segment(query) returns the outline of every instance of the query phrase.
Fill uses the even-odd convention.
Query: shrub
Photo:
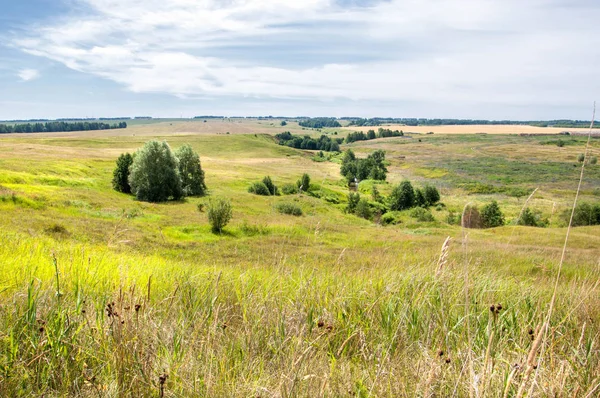
[[[351,192],[348,195],[347,200],[348,198],[348,203],[346,208],[346,212],[349,213],[354,213],[358,204],[360,200],[360,194]]]
[[[421,222],[428,222],[435,221],[434,217],[433,216],[429,210],[421,207],[416,207],[410,211],[410,216],[416,219]]]
[[[374,185],[372,186],[371,195],[371,199],[375,202],[382,203],[384,202],[384,198],[383,197],[380,193],[376,185]]]
[[[267,176],[263,178],[262,183],[266,186],[268,190],[270,195],[277,195],[278,193],[278,189],[274,184],[269,176]]]
[[[248,188],[248,192],[251,193],[258,195],[265,196],[269,196],[270,194],[269,188],[262,182],[255,182]]]
[[[548,219],[542,219],[540,212],[535,212],[531,211],[527,206],[523,211],[521,215],[517,220],[517,225],[529,226],[538,227],[544,227],[548,225]]]
[[[415,199],[414,204],[417,206],[423,207],[427,206],[427,204],[424,193],[420,188],[418,188],[414,190],[415,195]]]
[[[207,203],[207,217],[212,229],[213,233],[221,233],[224,227],[228,224],[232,217],[232,206],[230,201],[226,199],[220,198],[212,199]]]
[[[483,228],[491,228],[501,226],[505,223],[504,217],[497,203],[494,199],[492,202],[486,205],[482,208],[481,215],[482,224]]]
[[[575,212],[574,211],[572,226],[583,226],[600,225],[600,204],[592,204],[583,202],[576,205]],[[568,224],[570,219],[571,214],[571,210],[566,210],[562,215],[563,220]]]
[[[125,153],[120,155],[116,163],[116,167],[113,173],[113,178],[112,183],[113,189],[119,192],[126,193],[131,193],[131,187],[129,183],[129,179],[130,169],[133,162],[133,158],[130,153]]]
[[[297,205],[292,203],[288,203],[282,202],[284,203],[278,203],[276,206],[277,211],[282,214],[297,216],[302,216],[303,213],[301,208]]]
[[[177,200],[181,199],[184,195],[178,170],[178,161],[165,141],[161,142],[153,140],[146,143],[135,155],[131,168],[129,179],[131,190],[136,196],[138,200],[153,202],[162,202],[171,199]]]
[[[301,178],[297,181],[297,185],[300,192],[308,192],[310,189],[310,176],[306,173],[304,173]]]
[[[399,221],[394,213],[386,213],[382,215],[380,221],[382,225],[394,225],[399,223]]]
[[[561,139],[560,139],[556,141],[556,145],[559,147],[563,147],[565,146],[565,142]]]
[[[582,153],[578,155],[577,160],[579,163],[583,163],[583,162],[585,159],[585,155]]]
[[[447,216],[446,218],[446,222],[451,225],[460,225],[461,223],[461,215],[454,212],[455,211],[450,211]]]
[[[298,192],[298,186],[293,184],[291,184],[287,183],[289,184],[284,184],[281,189],[282,193],[286,195],[297,194]]]
[[[356,205],[354,213],[359,217],[369,220],[370,220],[373,215],[368,201],[364,198],[361,198]]]
[[[186,196],[200,196],[205,194],[206,190],[204,170],[202,170],[199,156],[189,144],[185,144],[176,151],[175,154],[179,161],[178,169],[183,191]]]
[[[435,187],[431,185],[426,185],[424,188],[424,195],[425,201],[427,206],[432,206],[436,204],[440,201],[440,194],[436,187]]]
[[[285,121],[281,121],[280,125],[282,126],[286,126],[287,124],[287,122]]]
[[[592,156],[590,159],[589,163],[592,165],[596,165],[598,161],[597,157],[596,156]]]
[[[389,205],[391,210],[396,210],[401,211],[413,207],[415,203],[415,193],[411,183],[407,179],[395,187],[392,192],[389,198]]]

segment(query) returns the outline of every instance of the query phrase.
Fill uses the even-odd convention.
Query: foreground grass
[[[212,266],[125,253],[116,254],[103,247],[74,245],[57,246],[53,240],[2,234],[5,244],[0,248],[2,305],[0,309],[0,396],[42,395],[47,396],[158,396],[160,389],[159,376],[166,374],[165,396],[414,396],[415,391],[440,396],[467,396],[470,382],[496,396],[507,388],[514,395],[532,341],[531,334],[542,321],[549,300],[552,274],[541,273],[518,280],[505,273],[470,263],[469,312],[465,315],[464,276],[458,245],[451,248],[451,260],[437,277],[435,261],[408,266],[397,253],[379,258],[368,268],[341,259],[331,264],[308,263],[289,266],[284,258],[267,260],[258,265]],[[583,396],[598,386],[598,336],[598,270],[588,268],[585,279],[575,277],[561,285],[547,351],[537,381],[538,396],[562,394]],[[466,368],[470,351],[477,378],[471,381]],[[502,304],[498,315],[490,311],[490,305]],[[482,253],[476,262],[487,262]],[[472,335],[471,345],[467,339],[467,329]]]

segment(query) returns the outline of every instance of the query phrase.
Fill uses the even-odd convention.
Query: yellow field
[[[590,129],[572,128],[539,127],[524,125],[475,125],[457,126],[453,125],[431,126],[418,126],[390,125],[380,126],[382,127],[407,132],[424,133],[433,132],[437,134],[475,134],[479,133],[492,134],[557,134],[564,131],[568,131],[572,133],[588,133]],[[379,126],[353,127],[343,127],[344,130],[359,131],[367,132],[369,129],[377,130]],[[594,134],[600,134],[600,129],[594,129]]]

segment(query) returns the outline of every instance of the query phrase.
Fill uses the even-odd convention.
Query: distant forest
[[[590,126],[591,121],[560,119],[562,120],[536,121],[491,120],[461,119],[430,119],[408,118],[373,118],[369,119],[345,117],[339,120],[350,120],[349,126],[379,126],[382,124],[400,124],[408,126],[428,126],[451,125],[527,125],[541,127],[578,128],[586,128]]]
[[[111,124],[100,122],[75,122],[53,121],[51,122],[39,123],[9,124],[0,124],[0,134],[15,133],[33,133],[56,132],[85,131],[117,129],[127,128],[127,122],[122,122]]]
[[[310,119],[303,120],[299,122],[299,125],[303,127],[320,129],[319,128],[329,127],[332,128],[341,127],[340,123],[334,118],[308,118]]]

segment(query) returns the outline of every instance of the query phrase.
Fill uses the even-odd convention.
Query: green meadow
[[[340,173],[341,156],[315,162],[316,151],[302,151],[278,145],[272,135],[288,130],[295,134],[344,136],[347,129],[304,130],[293,121],[283,128],[278,121],[210,120],[135,123],[126,129],[97,132],[5,135],[0,140],[0,396],[50,397],[451,397],[592,397],[600,395],[600,226],[572,227],[557,288],[555,283],[567,231],[564,213],[572,209],[581,171],[577,156],[585,151],[587,136],[561,137],[566,145],[556,146],[557,136],[525,136],[502,134],[417,134],[344,144],[362,158],[377,149],[384,149],[389,171],[387,182],[361,181],[357,191],[368,198],[374,184],[385,197],[405,178],[418,187],[429,183],[439,188],[443,205],[431,208],[434,221],[419,222],[408,211],[396,212],[397,224],[386,226],[345,213],[348,189]],[[110,182],[117,157],[124,152],[133,152],[150,139],[166,140],[174,150],[187,142],[200,154],[209,195],[158,204],[141,202],[113,190]],[[448,220],[470,203],[482,206],[496,199],[505,216],[506,226],[488,229],[464,229]],[[269,175],[278,186],[296,182],[304,172],[311,176],[312,194],[258,196],[247,192],[250,184]],[[198,206],[212,197],[226,197],[233,204],[233,218],[221,234],[215,234]],[[600,165],[586,165],[579,202],[600,203]],[[525,205],[549,219],[547,228],[517,226],[515,222]],[[278,203],[294,203],[304,211],[301,217],[279,214]],[[590,156],[600,156],[600,139],[591,138]],[[543,328],[554,293],[556,298],[546,334]]]

